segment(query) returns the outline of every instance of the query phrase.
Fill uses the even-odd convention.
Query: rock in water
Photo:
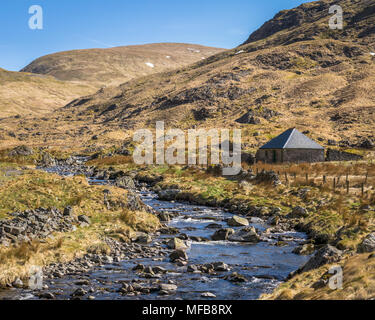
[[[225,272],[230,270],[229,266],[223,262],[215,262],[212,264],[215,271],[221,272]]]
[[[237,242],[249,242],[256,243],[260,241],[260,237],[254,227],[246,227],[237,231],[233,234],[228,237],[229,242],[230,241]]]
[[[169,243],[167,244],[170,249],[181,250],[186,250],[188,247],[184,241],[178,238],[174,238],[167,242]]]
[[[228,237],[234,233],[234,230],[230,228],[225,228],[227,229],[221,229],[215,232],[211,237],[213,241],[217,241],[228,240]]]
[[[160,221],[163,222],[170,222],[170,217],[167,213],[163,212],[161,212],[158,216]]]
[[[142,244],[150,244],[152,241],[152,237],[147,234],[141,233],[137,235],[135,239],[135,242]]]
[[[201,294],[201,297],[208,298],[216,298],[216,295],[210,292],[205,292]]]
[[[176,250],[172,252],[169,257],[171,258],[169,259],[173,262],[177,260],[181,260],[186,261],[188,260],[188,257],[185,251],[183,250]]]
[[[152,267],[153,273],[158,274],[164,274],[168,272],[165,268],[158,266],[154,266],[156,267]]]
[[[177,196],[181,191],[177,189],[170,189],[166,190],[161,190],[158,192],[158,196],[160,200],[170,201],[175,200]]]
[[[79,288],[70,296],[75,297],[79,297],[83,296],[87,294],[87,291],[82,288]]]
[[[234,216],[228,220],[228,225],[232,227],[238,227],[247,226],[249,225],[249,221],[245,218],[243,218],[238,216]]]
[[[53,300],[55,299],[55,297],[52,293],[48,292],[44,292],[46,293],[41,293],[39,296],[40,299]]]
[[[169,292],[171,291],[175,291],[179,288],[176,285],[172,284],[161,284],[160,283],[159,288],[161,291],[165,291]]]
[[[230,275],[226,277],[225,278],[225,279],[230,281],[233,282],[237,283],[240,282],[245,282],[247,281],[246,277],[242,276],[244,275],[239,274],[236,272],[235,272]]]
[[[12,284],[13,287],[16,288],[22,288],[24,285],[21,279],[19,278],[17,278]]]

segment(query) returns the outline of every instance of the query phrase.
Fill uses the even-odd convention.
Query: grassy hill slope
[[[17,115],[44,114],[62,106],[72,100],[83,95],[95,92],[95,88],[86,85],[60,81],[50,76],[44,76],[21,72],[11,72],[0,68],[0,117],[5,117]]]
[[[98,86],[118,85],[122,83],[135,78],[184,66],[208,57],[223,50],[222,49],[190,44],[170,43],[157,43],[142,45],[117,47],[105,49],[93,49],[66,51],[48,55],[37,59],[20,71],[49,75],[53,76],[60,80],[71,81],[78,81]]]

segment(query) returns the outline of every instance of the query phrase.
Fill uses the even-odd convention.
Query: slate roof
[[[318,149],[322,150],[324,148],[294,128],[289,129],[260,148],[261,149]]]

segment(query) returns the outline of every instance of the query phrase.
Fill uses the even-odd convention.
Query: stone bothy
[[[315,162],[324,162],[325,160],[324,148],[294,128],[293,128],[286,131],[263,146],[258,151],[256,155],[256,160],[260,162],[269,163],[276,163],[289,162],[293,163],[308,162],[310,163]]]

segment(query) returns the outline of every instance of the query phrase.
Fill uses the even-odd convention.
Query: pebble
[[[205,292],[201,294],[201,297],[210,298],[216,298],[216,295],[210,292]]]

